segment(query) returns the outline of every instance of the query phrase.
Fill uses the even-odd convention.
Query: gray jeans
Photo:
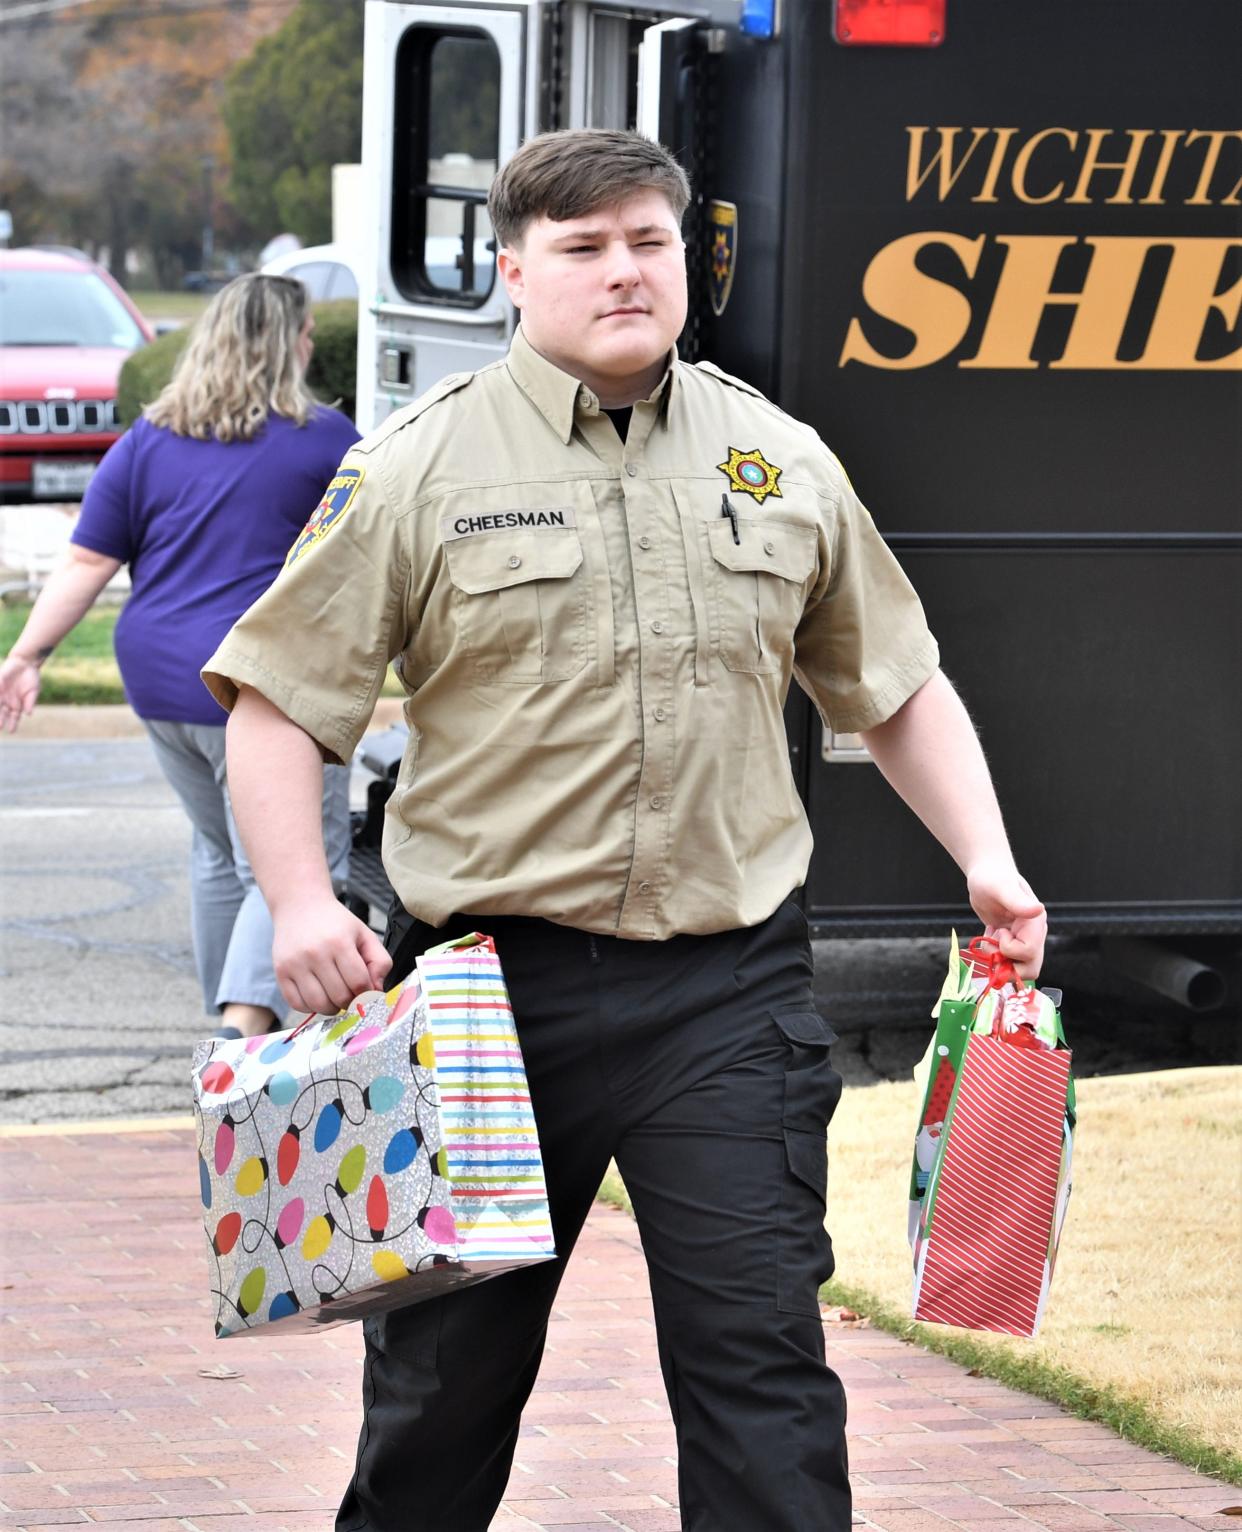
[[[266,1006],[282,1018],[289,1008],[280,991],[272,965],[273,924],[236,829],[227,791],[224,726],[144,720],[161,770],[179,797],[193,825],[190,884],[193,950],[207,1012],[218,1013],[227,1002]],[[348,767],[331,765],[324,768],[323,817],[325,849],[334,881],[347,875],[350,843]]]

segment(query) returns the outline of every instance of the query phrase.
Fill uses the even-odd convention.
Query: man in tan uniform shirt
[[[685,366],[671,348],[685,318],[684,175],[663,149],[631,133],[577,132],[531,140],[499,175],[490,202],[502,276],[523,320],[506,361],[445,381],[353,449],[275,584],[231,632],[203,675],[230,708],[230,782],[238,821],[277,924],[276,967],[293,1005],[327,1011],[404,970],[430,942],[477,926],[494,934],[509,981],[544,1149],[561,1261],[367,1322],[367,1420],[337,1528],[484,1532],[501,1497],[559,1274],[610,1155],[627,1177],[648,1254],[665,1377],[678,1430],[683,1525],[695,1532],[816,1532],[850,1525],[841,1386],[824,1362],[816,1293],[832,1266],[824,1219],[824,1132],[841,1087],[827,1053],[834,1034],[812,1008],[806,924],[790,896],[804,881],[812,840],[789,766],[781,708],[794,676],[835,730],[862,732],[879,767],[962,866],[975,910],[1025,972],[1038,972],[1046,926],[1041,906],[1015,868],[970,721],[944,677],[918,600],[835,460],[814,432],[708,364]],[[334,901],[316,841],[310,785],[320,757],[349,760],[393,660],[406,686],[411,739],[387,816],[383,856],[398,897],[387,948]]]

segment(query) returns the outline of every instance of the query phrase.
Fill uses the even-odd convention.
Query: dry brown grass
[[[1075,1146],[1074,1187],[1047,1311],[1035,1341],[975,1334],[974,1339],[1069,1370],[1087,1382],[1114,1389],[1144,1403],[1164,1421],[1224,1450],[1242,1450],[1242,1069],[1238,1068],[1206,1068],[1082,1080],[1078,1084],[1079,1130]],[[831,1127],[830,1218],[840,1279],[909,1314],[910,1260],[904,1227],[912,1130],[918,1107],[914,1084],[887,1083],[847,1090]]]

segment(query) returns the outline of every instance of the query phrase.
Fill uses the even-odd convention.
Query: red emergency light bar
[[[947,0],[834,0],[834,38],[840,44],[846,46],[893,46],[936,47],[943,42],[945,34],[945,16]]]

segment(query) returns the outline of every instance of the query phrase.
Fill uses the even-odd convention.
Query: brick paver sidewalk
[[[103,1522],[144,1532],[327,1532],[350,1469],[359,1419],[360,1329],[352,1325],[317,1335],[215,1341],[211,1334],[190,1128],[130,1127],[97,1132],[63,1130],[0,1136],[0,1190],[4,1214],[3,1402],[0,1406],[0,1529],[37,1530]],[[1242,1495],[1030,1399],[872,1330],[828,1327],[829,1352],[849,1391],[857,1520],[890,1532],[1023,1532],[1032,1526],[1065,1532],[1125,1527],[1137,1532],[1236,1528],[1222,1512]],[[527,1410],[509,1493],[493,1530],[677,1532],[674,1442],[662,1392],[637,1233],[626,1215],[601,1207],[594,1212],[563,1285],[536,1394]]]

